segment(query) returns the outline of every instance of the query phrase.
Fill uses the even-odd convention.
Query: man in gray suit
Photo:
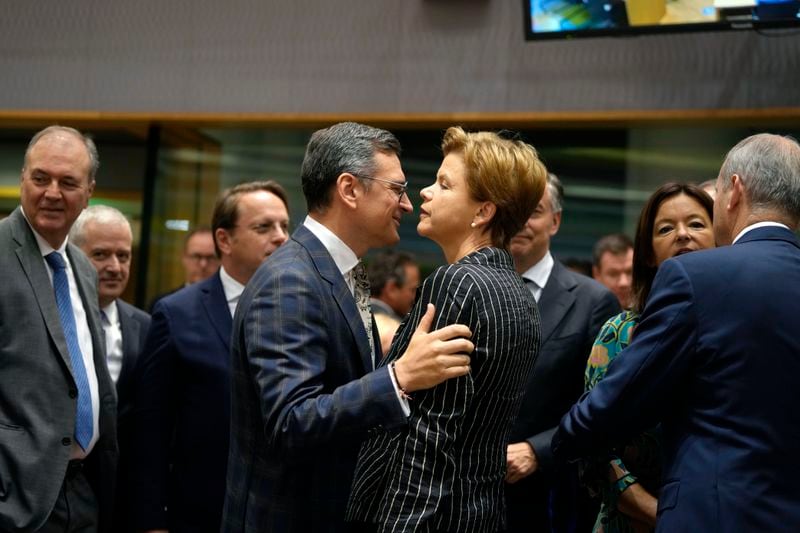
[[[511,250],[517,270],[521,274],[537,302],[541,318],[541,349],[528,382],[525,395],[516,421],[512,428],[507,459],[507,528],[508,532],[527,531],[581,531],[587,526],[590,530],[594,515],[577,487],[571,472],[555,472],[550,446],[550,440],[561,418],[584,391],[583,376],[592,343],[604,322],[620,310],[617,300],[610,291],[590,278],[572,272],[552,257],[549,250],[552,237],[557,233],[561,222],[563,189],[557,177],[550,174],[543,196],[527,223],[511,242]]]
[[[94,189],[98,158],[93,142],[74,129],[52,126],[36,134],[27,148],[21,178],[21,206],[0,224],[0,357],[4,370],[0,375],[0,531],[89,532],[109,530],[117,454],[115,417],[116,405],[113,384],[105,364],[105,352],[96,291],[96,272],[84,255],[66,239],[72,225],[86,205]]]
[[[107,365],[112,379],[115,383],[118,398],[117,421],[120,455],[116,489],[116,503],[114,509],[114,533],[131,531],[128,513],[130,448],[132,436],[130,419],[133,408],[133,393],[135,385],[134,370],[149,329],[151,320],[150,315],[120,299],[128,284],[132,259],[132,230],[129,222],[123,213],[113,207],[102,205],[93,205],[84,210],[71,229],[69,238],[71,243],[81,248],[98,272],[98,296],[106,342]]]

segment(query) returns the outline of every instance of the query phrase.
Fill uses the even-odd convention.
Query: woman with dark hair
[[[448,264],[438,268],[423,283],[413,309],[400,326],[384,363],[392,367],[396,358],[404,352],[428,304],[436,305],[436,328],[457,322],[469,326],[475,348],[471,355],[470,374],[413,394],[407,426],[392,431],[378,430],[361,447],[346,519],[359,523],[362,531],[453,531],[490,532],[503,530],[505,517],[503,488],[506,469],[506,449],[511,425],[521,404],[523,389],[539,348],[539,318],[533,298],[516,271],[508,248],[511,238],[520,230],[543,195],[547,173],[534,148],[520,141],[505,139],[491,132],[466,133],[458,127],[447,129],[442,145],[444,158],[433,184],[423,189],[418,233],[440,245]]]
[[[591,389],[605,376],[608,366],[630,343],[641,312],[644,308],[658,268],[663,261],[681,254],[714,247],[714,237],[712,225],[713,201],[698,185],[667,183],[656,190],[647,201],[640,214],[634,245],[632,292],[633,308],[610,319],[602,328],[593,346],[585,374],[586,390]],[[607,456],[596,465],[596,472],[584,475],[584,480],[592,480],[602,497],[601,508],[594,527],[594,533],[621,533],[649,531],[655,527],[657,503],[656,492],[659,486],[661,467],[659,433],[656,428],[640,435],[617,449],[609,461]]]

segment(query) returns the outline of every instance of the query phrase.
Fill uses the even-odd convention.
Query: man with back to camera
[[[130,531],[128,466],[131,440],[130,416],[133,406],[132,392],[137,359],[142,348],[150,325],[150,315],[123,301],[121,297],[128,283],[132,258],[132,233],[129,221],[121,212],[111,206],[95,205],[84,210],[71,228],[69,239],[84,252],[98,272],[98,294],[102,325],[105,334],[106,358],[109,373],[116,386],[118,402],[117,415],[117,432],[120,451],[114,510],[114,531],[119,533]]]
[[[616,296],[622,309],[630,308],[631,299],[633,256],[633,242],[626,234],[608,234],[597,241],[593,249],[593,256],[592,277],[605,286]]]
[[[369,289],[365,271],[359,260],[371,248],[393,245],[399,240],[398,229],[402,215],[412,210],[399,157],[399,141],[387,131],[355,123],[342,123],[314,132],[308,144],[300,173],[309,214],[290,240],[259,269],[244,292],[234,322],[232,346],[232,406],[231,439],[223,532],[345,532],[344,516],[360,443],[368,430],[379,425],[393,426],[406,423],[408,408],[403,397],[412,392],[467,373],[472,346],[466,326],[453,325],[428,333],[434,314],[431,305],[407,352],[390,368],[373,369],[380,350],[369,307]]]
[[[605,378],[564,416],[552,443],[558,458],[564,460],[600,451],[660,421],[665,462],[658,502],[657,531],[800,531],[800,491],[796,490],[800,466],[800,411],[795,407],[800,399],[796,376],[800,373],[800,339],[796,333],[800,308],[800,243],[795,233],[800,222],[800,145],[792,138],[760,133],[745,139],[728,152],[717,179],[713,227],[718,248],[673,257],[660,266],[635,335],[625,354],[612,364]]]
[[[527,385],[524,398],[510,437],[506,493],[509,532],[540,531],[562,531],[590,529],[597,512],[576,482],[573,471],[556,471],[550,448],[550,440],[561,417],[582,394],[584,387],[584,371],[591,347],[598,332],[607,319],[619,312],[619,306],[613,294],[592,279],[572,272],[551,256],[550,243],[560,227],[562,216],[563,189],[559,178],[549,173],[546,187],[540,202],[524,227],[512,240],[510,248],[516,267],[537,301],[541,319],[541,348]]]
[[[289,217],[285,190],[274,181],[242,183],[224,191],[216,201],[212,218],[213,236],[221,264],[219,271],[208,279],[193,284],[161,300],[154,309],[152,326],[141,358],[135,410],[135,456],[132,473],[133,511],[134,526],[139,530],[197,533],[219,533],[224,499],[230,418],[230,340],[233,315],[243,289],[261,263],[287,240]]]
[[[0,378],[0,531],[85,532],[110,531],[117,456],[114,387],[105,364],[105,353],[96,291],[97,273],[80,250],[68,242],[68,231],[87,204],[94,189],[99,160],[95,144],[75,129],[53,125],[35,134],[26,151],[20,181],[20,207],[0,223],[0,307],[0,358],[4,369]]]

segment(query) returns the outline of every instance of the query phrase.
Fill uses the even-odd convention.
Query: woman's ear
[[[478,227],[487,225],[493,218],[496,212],[496,205],[492,202],[486,201],[481,204],[478,211],[474,217],[472,227]]]

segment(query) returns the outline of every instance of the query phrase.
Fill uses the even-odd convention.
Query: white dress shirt
[[[227,303],[228,303],[230,314],[233,317],[241,295],[244,289],[244,285],[243,285],[229,275],[223,267],[220,267],[220,278]]]
[[[528,287],[537,303],[548,280],[554,265],[554,260],[549,250],[539,262],[538,262],[521,275],[525,280]],[[529,281],[534,283],[527,283]]]
[[[88,324],[88,318],[77,285],[74,272],[66,250],[68,239],[63,242],[57,250],[51,247],[44,238],[35,231],[22,210],[23,216],[28,223],[36,239],[42,257],[42,261],[51,283],[53,283],[53,274],[44,257],[55,250],[61,254],[66,265],[65,269],[69,285],[71,303],[75,320],[78,339],[84,365],[87,374],[90,390],[93,418],[93,431],[91,440],[85,451],[74,440],[70,453],[70,459],[82,459],[89,455],[99,437],[99,389],[94,358],[93,344]]]
[[[788,230],[788,226],[781,223],[770,221],[764,221],[756,223],[750,225],[741,230],[738,235],[734,239],[732,244],[734,244],[743,236],[748,232],[755,229],[763,227],[779,227],[784,228]]]
[[[107,306],[101,309],[106,343],[106,361],[110,376],[115,384],[118,380],[121,372],[123,360],[123,341],[118,308],[116,300]]]

